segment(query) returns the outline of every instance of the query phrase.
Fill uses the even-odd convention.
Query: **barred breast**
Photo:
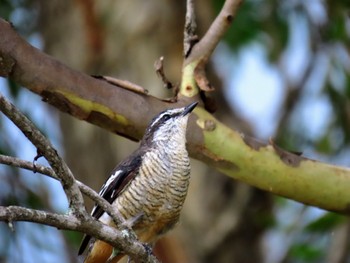
[[[138,174],[120,195],[114,204],[126,220],[132,219],[141,215],[133,227],[142,242],[151,242],[157,239],[158,236],[166,232],[174,226],[179,218],[181,209],[186,197],[189,184],[190,165],[188,155],[185,148],[177,147],[172,148],[172,144],[165,147],[157,147],[165,151],[153,150],[147,152],[143,158],[143,161]]]

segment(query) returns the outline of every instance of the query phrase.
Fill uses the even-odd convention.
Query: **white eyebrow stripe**
[[[160,114],[157,118],[153,120],[150,126],[151,127],[159,121],[166,113],[165,111],[164,113]]]
[[[154,119],[149,127],[153,127],[154,124],[158,123],[161,118],[165,115],[170,115],[170,116],[174,114],[182,112],[183,108],[176,108],[172,109],[169,109],[159,114],[156,119]]]

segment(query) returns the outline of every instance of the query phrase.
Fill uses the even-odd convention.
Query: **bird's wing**
[[[125,188],[128,184],[137,174],[141,164],[142,156],[140,153],[135,153],[128,158],[123,162],[118,165],[113,171],[111,175],[104,184],[100,190],[99,195],[106,199],[109,203],[113,203],[113,202]],[[103,215],[104,211],[97,203],[92,210],[91,214],[94,218],[98,219]],[[85,235],[80,246],[78,254],[79,256],[83,253],[91,238],[91,236]]]
[[[141,162],[141,155],[134,155],[129,157],[129,158],[119,165],[114,169],[111,175],[103,185],[100,190],[99,195],[106,199],[110,204],[114,201],[125,188],[132,179],[137,175]],[[99,219],[104,212],[100,206],[96,204],[91,213],[94,218]]]

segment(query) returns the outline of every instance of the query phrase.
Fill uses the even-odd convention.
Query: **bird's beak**
[[[185,107],[183,112],[182,115],[185,116],[190,113],[191,113],[193,109],[197,106],[198,102],[193,102],[195,103],[192,103]]]

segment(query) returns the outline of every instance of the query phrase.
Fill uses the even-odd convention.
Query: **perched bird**
[[[188,190],[190,175],[190,164],[186,144],[186,133],[188,117],[191,112],[196,106],[197,101],[185,107],[165,110],[152,119],[145,133],[138,149],[115,168],[111,175],[102,187],[99,194],[109,202],[120,213],[124,220],[133,223],[132,227],[141,242],[152,244],[163,234],[173,227],[177,222]],[[112,254],[113,248],[108,244],[97,239],[90,247],[84,262],[89,263],[106,262]],[[96,204],[91,213],[93,217],[106,224],[113,225],[113,220]],[[89,243],[91,236],[84,236],[78,255],[82,254]]]

